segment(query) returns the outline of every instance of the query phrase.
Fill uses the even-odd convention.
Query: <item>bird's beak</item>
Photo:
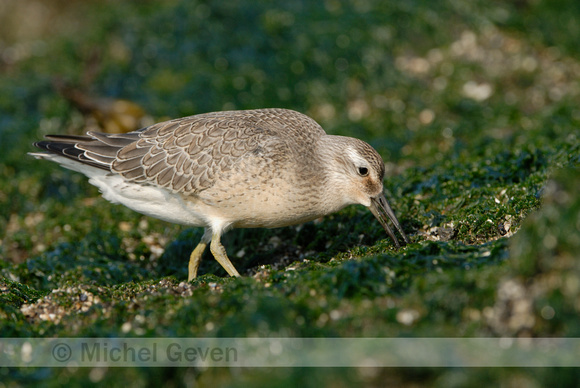
[[[398,220],[390,206],[387,201],[383,193],[374,198],[371,198],[371,204],[369,208],[372,213],[378,220],[394,243],[397,248],[401,247],[393,231],[387,222],[387,217],[388,217],[402,236],[404,240],[404,245],[409,242],[409,241],[402,228]]]

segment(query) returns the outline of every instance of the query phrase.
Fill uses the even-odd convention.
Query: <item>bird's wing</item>
[[[88,132],[89,136],[67,135],[47,135],[45,140],[33,143],[35,146],[50,153],[64,157],[80,164],[87,165],[109,171],[118,151],[122,148],[138,140],[138,136],[135,132],[123,134],[114,134],[98,133]],[[43,153],[30,153],[36,157],[43,158],[49,154]]]
[[[291,144],[300,144],[311,148],[318,138],[326,133],[313,119],[294,111],[279,109],[259,109],[261,110],[215,112],[162,122],[137,131],[121,135],[113,135],[98,133],[88,133],[95,141],[82,142],[75,146],[84,151],[85,158],[102,163],[109,163],[111,171],[120,174],[131,181],[155,184],[173,191],[189,194],[196,193],[212,186],[219,175],[225,173],[247,156],[271,158],[277,153],[273,150],[297,150]]]

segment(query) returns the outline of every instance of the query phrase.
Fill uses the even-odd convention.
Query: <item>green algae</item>
[[[439,2],[436,9],[422,2],[302,2],[272,5],[244,2],[212,4],[177,2],[87,4],[94,16],[83,31],[67,36],[54,36],[44,42],[48,53],[0,70],[0,142],[4,151],[0,156],[0,318],[3,336],[159,336],[301,336],[308,337],[449,336],[578,336],[578,164],[580,160],[578,92],[578,29],[556,21],[572,18],[577,7],[570,2]],[[312,115],[330,133],[360,137],[375,146],[387,161],[386,193],[412,243],[398,252],[366,208],[354,207],[305,225],[271,230],[233,230],[222,239],[243,279],[230,279],[208,253],[197,279],[187,284],[187,258],[203,232],[150,219],[103,200],[82,176],[24,156],[45,133],[81,132],[86,121],[53,89],[52,80],[58,75],[94,94],[137,101],[157,120],[216,110],[280,106]],[[42,382],[49,387],[65,381],[78,386],[87,381],[138,386],[160,382],[174,384],[265,385],[275,380],[288,385],[411,383],[432,386],[482,385],[523,380],[540,385],[557,376],[563,384],[574,381],[575,371],[525,370],[510,371],[402,370],[266,370],[236,373],[229,371],[111,369],[103,372],[40,369],[0,371],[3,377],[20,385]],[[512,308],[523,300],[532,324],[519,326]],[[502,297],[507,286],[523,290],[527,299]],[[95,46],[99,51],[96,75],[86,84]]]

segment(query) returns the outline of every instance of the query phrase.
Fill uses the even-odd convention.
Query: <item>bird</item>
[[[239,277],[239,273],[231,262],[221,241],[222,234],[231,228],[275,228],[305,223],[336,212],[349,205],[358,204],[367,207],[379,222],[398,249],[410,242],[383,193],[385,165],[379,153],[367,143],[356,138],[327,134],[319,124],[307,115],[288,109],[269,108],[265,109],[223,111],[199,114],[158,123],[127,133],[113,134],[89,131],[84,135],[46,135],[46,140],[35,142],[34,146],[46,152],[30,152],[34,157],[55,162],[66,168],[85,174],[109,202],[121,204],[139,213],[173,223],[205,228],[201,240],[190,255],[188,266],[188,282],[196,278],[202,256],[208,245],[214,257],[230,276]],[[401,245],[389,224],[388,218],[403,238]]]

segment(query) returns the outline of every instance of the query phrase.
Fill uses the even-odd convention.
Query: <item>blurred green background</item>
[[[0,7],[0,321],[3,337],[150,336],[306,336],[356,337],[391,336],[580,336],[580,200],[579,148],[580,106],[580,3],[576,0],[304,1],[123,1],[1,0]],[[413,243],[397,252],[367,209],[353,207],[307,225],[273,230],[234,230],[222,239],[243,279],[232,279],[207,255],[197,280],[185,284],[188,255],[202,232],[150,219],[104,200],[83,176],[28,156],[33,142],[50,133],[82,134],[86,129],[125,130],[161,120],[211,111],[269,107],[290,108],[310,115],[330,133],[362,138],[379,150],[387,165],[386,194]],[[82,386],[92,382],[111,385],[226,386],[366,386],[407,385],[440,387],[577,385],[577,369],[277,369],[273,370],[177,369],[14,369],[0,368],[0,385]]]

